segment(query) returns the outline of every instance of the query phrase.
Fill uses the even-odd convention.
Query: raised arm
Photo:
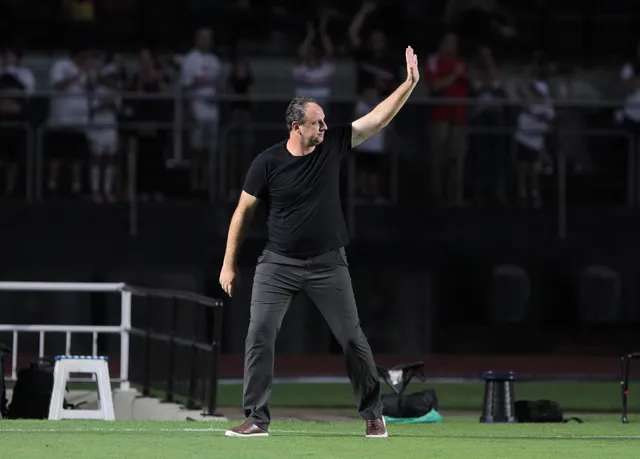
[[[364,0],[361,7],[354,17],[349,27],[348,32],[350,43],[353,49],[358,49],[361,47],[362,41],[360,33],[365,20],[368,15],[377,8],[376,2],[371,0]]]
[[[406,50],[407,78],[395,91],[379,104],[370,112],[352,123],[352,129],[351,148],[356,147],[388,125],[391,120],[395,117],[407,100],[419,81],[419,75],[417,55],[414,52],[410,45]]]
[[[224,291],[231,297],[239,281],[239,275],[237,265],[238,254],[245,238],[247,229],[249,228],[256,210],[259,204],[259,199],[242,190],[242,192],[237,207],[233,215],[230,223],[224,260],[219,281]]]

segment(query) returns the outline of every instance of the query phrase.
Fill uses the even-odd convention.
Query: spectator
[[[362,96],[367,88],[376,88],[383,98],[388,96],[395,88],[399,82],[398,76],[400,67],[396,57],[389,52],[386,35],[382,29],[374,28],[370,33],[368,43],[363,41],[361,32],[366,19],[378,6],[376,1],[364,0],[360,9],[354,17],[348,31],[351,45],[354,51],[357,68],[357,93]]]
[[[63,160],[71,162],[72,181],[71,188],[73,193],[78,194],[81,190],[81,165],[89,150],[86,135],[86,129],[89,119],[89,113],[88,90],[93,87],[92,60],[90,50],[78,50],[72,52],[71,57],[58,59],[53,64],[50,74],[50,81],[57,94],[50,100],[49,117],[49,125],[52,129],[48,144],[52,147],[53,153],[50,163],[50,172],[48,182],[48,190],[53,193],[57,193],[60,170],[60,164]]]
[[[0,70],[0,93],[8,93],[0,97],[0,123],[22,123],[27,122],[28,95],[34,92],[35,86],[35,80],[32,72],[27,68],[21,65],[22,55],[20,50],[13,48],[7,48],[2,55],[2,62]],[[24,166],[27,152],[26,148],[27,142],[25,130],[16,126],[2,125],[0,129],[0,143],[2,147],[0,155],[0,168],[6,169],[5,182],[5,196],[10,197],[15,195],[18,179],[18,174],[20,165]]]
[[[557,144],[558,152],[565,155],[575,174],[588,174],[593,173],[595,169],[589,149],[590,142],[588,136],[584,134],[589,128],[589,117],[599,112],[595,106],[590,108],[586,107],[566,107],[558,111],[556,125],[558,129]],[[600,97],[597,89],[588,81],[578,78],[576,69],[571,67],[560,69],[559,76],[555,89],[555,98],[562,101],[573,102],[596,102]]]
[[[482,205],[485,200],[485,192],[490,191],[495,199],[502,205],[506,204],[505,172],[507,162],[505,142],[502,134],[489,132],[477,132],[469,135],[469,153],[474,185],[474,197],[477,204]],[[504,106],[497,104],[506,100],[506,94],[503,80],[495,63],[491,50],[487,47],[482,47],[477,51],[474,64],[470,70],[470,79],[472,94],[475,98],[476,103],[470,114],[469,124],[481,128],[498,128],[504,125]]]
[[[105,65],[112,65],[116,72],[115,76],[117,84],[117,89],[124,90],[126,86],[129,81],[129,77],[127,69],[125,63],[123,54],[119,52],[112,52],[108,53],[105,61]]]
[[[431,108],[429,131],[431,150],[429,155],[432,193],[438,203],[446,202],[450,205],[462,206],[464,197],[463,179],[464,175],[464,161],[467,145],[467,108],[464,102],[458,104],[435,105]],[[457,38],[455,34],[446,34],[441,42],[438,52],[429,57],[426,64],[426,77],[431,97],[458,98],[468,98],[470,92],[466,65],[458,55]]]
[[[98,203],[104,200],[113,204],[116,200],[113,190],[113,185],[115,170],[115,159],[119,146],[118,125],[117,127],[118,113],[121,107],[121,97],[119,89],[120,71],[115,64],[108,64],[100,71],[97,86],[91,96],[91,121],[98,126],[88,128],[87,132],[92,159],[90,182],[93,201]]]
[[[293,75],[295,83],[295,96],[304,96],[314,98],[322,107],[327,107],[331,93],[331,84],[335,71],[335,66],[332,61],[333,51],[333,45],[327,33],[327,27],[329,16],[325,10],[321,16],[318,29],[322,52],[318,52],[317,46],[315,42],[316,36],[316,31],[311,20],[307,24],[307,34],[304,40],[299,46],[298,55],[299,62],[293,68]]]
[[[534,208],[539,208],[542,203],[539,187],[539,177],[542,167],[542,155],[545,150],[546,137],[552,126],[552,122],[555,118],[555,110],[551,101],[547,84],[539,80],[529,84],[529,96],[518,117],[516,130],[514,137],[517,147],[518,196],[522,203],[526,203],[527,199],[531,197]]]
[[[229,149],[222,153],[227,155],[230,187],[231,192],[230,199],[236,200],[239,196],[245,173],[251,160],[251,151],[253,138],[252,133],[252,102],[244,99],[231,102],[231,124]],[[237,58],[233,63],[228,79],[228,93],[245,98],[249,96],[254,83],[253,73],[247,61]]]
[[[137,185],[141,200],[146,201],[150,200],[161,201],[165,199],[163,191],[163,184],[166,173],[164,162],[164,150],[167,144],[167,131],[149,128],[135,130],[133,135],[129,140],[129,153],[137,157],[138,168]],[[133,75],[131,86],[134,91],[140,93],[160,93],[168,91],[169,77],[152,51],[148,49],[142,49],[139,54],[139,68],[137,73]],[[151,99],[137,99],[133,105],[133,121],[143,123],[149,123],[157,120],[162,111],[162,101]]]
[[[384,195],[381,191],[380,181],[382,171],[388,171],[390,167],[385,164],[387,149],[387,135],[388,131],[386,129],[377,133],[355,148],[357,154],[355,158],[357,171],[356,176],[357,192],[377,205],[385,203]],[[368,88],[359,99],[356,106],[355,115],[355,119],[359,118],[367,114],[381,101],[380,95],[376,88]]]
[[[213,43],[213,31],[208,28],[202,28],[196,32],[195,48],[186,55],[182,63],[182,85],[190,99],[191,114],[197,126],[192,129],[191,141],[192,159],[191,176],[192,191],[197,192],[206,190],[208,181],[210,152],[214,151],[217,145],[218,138],[219,110],[216,95],[223,80],[221,78],[222,67],[218,56],[211,51]]]
[[[622,122],[631,133],[637,137],[640,133],[640,43],[638,43],[635,57],[624,65],[620,73],[620,77],[626,91],[626,96],[623,109],[619,112],[618,121]]]

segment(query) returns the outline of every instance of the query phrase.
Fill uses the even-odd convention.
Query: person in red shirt
[[[439,202],[445,201],[451,205],[462,206],[464,191],[463,187],[464,161],[467,145],[466,123],[467,119],[467,107],[464,103],[454,105],[450,104],[434,105],[429,109],[429,136],[430,146],[429,163],[433,197]],[[458,55],[458,42],[456,34],[448,34],[442,39],[438,52],[430,56],[425,66],[430,97],[457,98],[468,98],[470,92],[466,64]]]

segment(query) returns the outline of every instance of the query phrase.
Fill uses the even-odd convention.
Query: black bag
[[[551,422],[560,423],[566,423],[572,420],[582,423],[583,421],[578,417],[565,418],[562,410],[557,402],[549,400],[542,400],[530,401],[524,400],[515,402],[515,412],[518,422],[523,423],[547,423]]]
[[[40,359],[30,364],[29,368],[23,368],[19,371],[7,417],[11,419],[47,419],[49,414],[49,408],[54,382],[54,362],[44,359]],[[65,408],[71,407],[65,400],[64,403]]]
[[[428,413],[433,409],[438,409],[438,401],[434,390],[427,389],[420,392],[409,394],[383,394],[381,398],[383,406],[383,415],[395,418],[413,418],[420,417]]]

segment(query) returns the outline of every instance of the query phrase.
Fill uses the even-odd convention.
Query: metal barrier
[[[121,96],[128,100],[172,100],[174,108],[172,122],[125,122],[117,124],[119,129],[131,129],[147,127],[164,130],[173,130],[173,160],[183,161],[182,144],[182,135],[185,130],[198,123],[185,122],[184,105],[196,96],[175,91],[167,94],[145,94],[124,92]],[[42,199],[43,149],[43,133],[53,127],[42,124],[34,128],[27,123],[19,123],[20,127],[27,130],[28,144],[27,201]],[[209,176],[210,180],[209,202],[228,200],[227,151],[229,132],[234,127],[221,125],[217,144],[210,146]],[[630,133],[614,130],[574,130],[562,128],[561,133],[565,135],[624,137],[629,139],[629,166],[627,172],[627,202],[631,207],[640,203],[640,167],[636,156],[635,139]],[[566,196],[566,159],[559,153],[557,160],[559,237],[566,238]],[[283,107],[292,97],[288,94],[271,95],[261,94],[246,96],[220,94],[216,100],[220,103],[247,101],[260,102],[282,102]],[[456,105],[475,106],[478,102],[472,99],[414,97],[407,102],[407,106],[439,106]],[[568,108],[619,108],[622,102],[617,100],[597,101],[560,101],[554,101],[557,110]],[[130,235],[136,236],[138,217],[137,190],[135,181],[128,181]],[[351,224],[355,227],[356,206],[366,204],[356,197],[353,183],[353,160],[349,162],[349,174],[348,213]],[[392,204],[398,201],[398,149],[394,148],[390,166]],[[514,127],[468,126],[468,132],[479,134],[499,131],[505,135],[512,135]],[[286,133],[281,123],[252,123],[251,128],[255,130],[283,130],[283,139]],[[492,105],[514,108],[520,107],[523,102],[512,100],[483,102],[483,106]],[[135,158],[128,157],[127,164],[130,176],[135,178]],[[356,97],[332,97],[332,102],[342,102],[355,103]],[[32,96],[62,96],[52,91],[39,91]],[[422,131],[415,135],[423,135]]]
[[[119,382],[121,391],[131,389],[130,366],[131,357],[130,336],[141,336],[145,338],[145,347],[142,380],[138,382],[144,395],[150,395],[151,389],[159,389],[152,380],[150,366],[150,354],[153,341],[168,342],[170,347],[165,374],[164,389],[167,401],[173,401],[175,395],[186,397],[188,401],[187,407],[192,409],[198,406],[206,407],[206,415],[214,415],[217,407],[217,384],[222,332],[222,301],[194,293],[176,290],[147,288],[120,283],[33,282],[0,282],[0,291],[45,292],[92,292],[117,293],[120,297],[120,324],[112,326],[51,325],[35,324],[31,325],[9,324],[0,324],[0,332],[12,332],[12,341],[11,380],[16,381],[18,371],[19,333],[39,333],[38,358],[45,357],[45,334],[56,333],[64,333],[66,338],[64,354],[72,354],[72,337],[76,334],[92,334],[92,356],[98,355],[98,334],[114,334],[120,336],[120,369],[118,378],[111,378],[115,382]],[[153,329],[150,323],[142,328],[132,326],[132,306],[134,297],[143,297],[151,300],[155,298],[167,298],[173,301],[171,317],[171,330],[166,334]],[[206,341],[199,340],[197,334],[188,339],[177,335],[175,326],[177,322],[179,301],[205,306],[213,311],[212,318],[210,339]],[[175,372],[176,346],[187,346],[191,353],[188,388],[187,393],[180,393],[175,386],[176,377]],[[206,375],[202,377],[198,373],[199,367],[196,360],[198,349],[209,353],[209,364]],[[204,323],[199,315],[195,315],[195,324],[196,330]],[[198,379],[205,381],[199,394],[196,391]],[[157,315],[157,308],[148,308],[147,316]]]

